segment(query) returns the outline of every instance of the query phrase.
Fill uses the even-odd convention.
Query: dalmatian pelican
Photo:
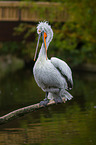
[[[50,25],[46,22],[39,22],[39,24],[37,26],[37,32],[39,36],[38,39],[36,50],[34,58],[34,62],[35,61],[38,48],[39,44],[40,37],[42,37],[43,40],[41,48],[36,62],[33,68],[33,72],[35,80],[38,85],[45,93],[45,98],[44,100],[40,102],[40,105],[46,106],[50,100],[54,100],[57,105],[57,103],[61,103],[63,102],[62,97],[66,98],[64,102],[68,100],[71,100],[73,96],[66,90],[72,89],[73,85],[72,74],[72,72],[70,68],[67,64],[67,63],[55,57],[53,57],[50,59],[48,59],[47,55],[48,47],[51,41],[52,41],[53,35],[53,30],[52,30]]]

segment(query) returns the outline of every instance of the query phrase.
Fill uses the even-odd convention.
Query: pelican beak
[[[39,35],[37,44],[35,53],[34,60],[35,62],[36,57],[39,44],[40,36],[41,38],[41,32]]]
[[[46,41],[47,35],[44,31],[44,36],[43,34],[44,40],[43,39],[45,47],[46,53],[46,61],[47,59],[47,50]]]

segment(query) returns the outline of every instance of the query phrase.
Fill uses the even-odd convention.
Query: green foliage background
[[[74,0],[76,1],[70,0],[66,0],[68,1],[62,0],[61,3],[62,3],[59,9],[62,10],[65,6],[68,14],[68,19],[65,23],[57,22],[50,20],[50,23],[54,32],[54,38],[50,45],[49,50],[49,57],[54,56],[60,57],[72,65],[75,66],[79,64],[88,63],[96,64],[96,0],[90,1],[92,0]],[[16,35],[20,35],[22,33],[26,31],[26,33],[24,36],[24,40],[20,43],[16,43],[14,42],[9,45],[6,43],[3,45],[1,50],[0,53],[9,53],[9,46],[10,48],[10,53],[17,55],[25,59],[31,59],[35,56],[34,55],[36,44],[37,34],[35,41],[31,42],[30,43],[25,40],[30,36],[34,34],[34,38],[35,38],[36,30],[36,26],[23,23],[18,26],[18,27],[14,29]],[[43,18],[44,10],[42,7],[42,12],[40,12],[41,17]],[[59,2],[59,0],[55,1],[56,0],[50,0],[50,2]],[[36,9],[35,5],[33,10]],[[31,0],[27,0],[25,1],[29,1]],[[37,11],[39,11],[38,8]],[[54,15],[54,13],[51,14]],[[38,0],[40,1],[42,0]],[[47,0],[43,0],[45,1]]]

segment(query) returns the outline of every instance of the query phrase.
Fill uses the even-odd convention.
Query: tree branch
[[[39,103],[32,105],[18,109],[11,112],[1,117],[0,118],[0,125],[5,123],[9,121],[17,118],[18,117],[23,116],[23,115],[33,111],[36,110],[37,110],[44,107],[45,106],[39,106]],[[55,104],[55,103],[56,102],[52,101],[48,103],[47,106]],[[62,98],[63,102],[65,99],[66,98]]]

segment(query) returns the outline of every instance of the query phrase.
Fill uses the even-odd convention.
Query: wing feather
[[[71,69],[70,68],[67,64],[67,63],[55,57],[52,57],[51,59],[51,63],[58,69],[66,80],[68,85],[68,87],[70,90],[73,86],[72,73]]]

